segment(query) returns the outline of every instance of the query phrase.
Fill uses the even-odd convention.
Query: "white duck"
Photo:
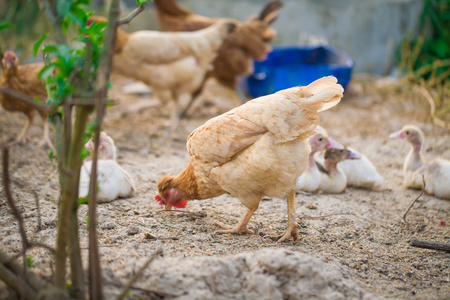
[[[324,169],[321,174],[321,181],[318,190],[327,193],[342,193],[345,189],[347,185],[347,179],[346,174],[339,170],[337,165],[338,163],[347,159],[360,159],[361,156],[346,149],[327,149],[324,154]]]
[[[308,139],[309,143],[311,146],[311,151],[308,159],[308,163],[307,168],[297,180],[296,187],[296,192],[307,192],[311,193],[316,191],[320,184],[321,178],[321,173],[316,162],[314,158],[315,153],[322,151],[325,149],[343,149],[344,147],[332,139],[328,137],[327,133],[320,130],[320,127],[317,133],[316,133]]]
[[[347,147],[347,149],[361,157],[358,159],[345,160],[339,163],[339,169],[346,175],[347,181],[347,186],[357,187],[371,189],[378,189],[382,188],[382,184],[384,180],[383,176],[380,175],[375,167],[368,157],[351,147]],[[316,127],[322,132],[327,133],[325,129],[319,126]],[[323,157],[317,157],[319,163],[323,163]]]
[[[135,189],[133,181],[129,174],[116,162],[116,149],[113,140],[106,133],[101,132],[99,143],[99,157],[97,167],[97,185],[98,189],[97,194],[98,203],[104,203],[112,201],[119,198],[127,198],[132,196]],[[87,161],[82,166],[80,175],[79,194],[80,199],[88,195],[90,177],[92,165],[92,161]],[[93,150],[93,141],[89,140],[84,147],[89,150]]]
[[[391,134],[389,138],[396,138],[405,139],[413,146],[406,157],[403,168],[403,185],[407,187],[421,189],[423,186],[423,178],[425,181],[425,191],[427,194],[434,195],[439,198],[450,199],[450,161],[438,158],[428,162],[426,162],[422,153],[422,145],[425,139],[421,129],[413,125],[405,125],[402,129]]]

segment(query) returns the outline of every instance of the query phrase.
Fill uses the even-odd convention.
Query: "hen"
[[[33,98],[37,97],[43,101],[46,101],[47,95],[44,83],[38,78],[38,74],[44,66],[44,63],[35,63],[20,65],[17,55],[12,51],[5,51],[2,61],[4,71],[0,79],[0,87],[10,89],[21,93]],[[5,110],[13,112],[20,112],[26,115],[27,121],[22,130],[16,138],[15,143],[21,142],[25,139],[34,118],[35,112],[37,111],[41,117],[44,123],[44,134],[41,143],[45,142],[52,148],[54,147],[49,138],[49,129],[47,119],[47,113],[15,98],[6,94],[0,92],[0,103]]]
[[[98,189],[97,194],[98,203],[110,202],[116,199],[131,197],[135,190],[133,181],[129,174],[116,162],[116,150],[113,139],[103,132],[100,134],[99,149],[99,158],[97,162],[97,185]],[[92,161],[87,161],[82,166],[80,175],[79,194],[79,198],[87,197],[89,190],[90,177],[92,166]],[[86,143],[85,148],[89,150],[93,150],[93,143],[91,139]]]
[[[191,133],[187,141],[187,147],[190,157],[190,164],[178,176],[166,175],[158,182],[158,194],[154,199],[169,210],[172,206],[185,207],[188,200],[212,198],[227,193],[237,197],[248,209],[234,229],[219,231],[217,233],[233,233],[237,234],[252,233],[246,226],[252,215],[257,209],[263,196],[274,197],[287,197],[288,226],[286,231],[279,241],[284,241],[292,237],[298,239],[298,232],[295,220],[295,190],[296,180],[306,168],[310,149],[308,138],[313,134],[319,118],[318,112],[331,108],[338,104],[342,96],[343,89],[334,76],[322,78],[305,87],[296,87],[280,91],[274,94],[255,99],[209,121]]]
[[[220,83],[234,90],[237,83],[238,77],[248,75],[253,72],[253,59],[259,60],[263,60],[271,50],[270,44],[274,41],[277,32],[269,26],[275,20],[282,5],[281,1],[277,0],[272,0],[267,3],[260,13],[258,17],[252,16],[244,23],[239,23],[235,31],[226,39],[221,47],[217,56],[214,61],[214,67],[212,74]],[[160,30],[165,31],[193,31],[205,28],[222,20],[218,18],[210,18],[195,14],[189,10],[178,4],[176,0],[154,0]]]
[[[213,61],[222,42],[236,27],[233,21],[222,21],[201,31],[191,32],[165,33],[154,31],[139,31],[131,33],[127,33],[119,28],[117,34],[113,64],[114,71],[128,77],[141,81],[151,87],[156,97],[165,103],[172,102],[171,128],[173,132],[179,122],[179,116],[178,107],[179,103],[188,102],[203,83],[206,73],[211,69]],[[105,22],[106,18],[98,17],[90,17],[91,22]]]

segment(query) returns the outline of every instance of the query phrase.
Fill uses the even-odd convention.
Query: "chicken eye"
[[[406,131],[406,134],[409,135],[409,131]]]
[[[164,197],[167,198],[169,197],[169,192],[167,189],[164,193]]]
[[[344,152],[342,151],[344,150],[340,150],[340,153]]]
[[[323,141],[323,138],[319,138],[319,141]]]

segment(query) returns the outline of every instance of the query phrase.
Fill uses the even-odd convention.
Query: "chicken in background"
[[[308,138],[313,134],[319,119],[318,112],[329,109],[338,104],[343,94],[343,89],[334,76],[319,79],[305,87],[295,87],[252,100],[226,113],[211,119],[191,133],[187,141],[187,147],[190,157],[190,163],[178,176],[166,175],[160,179],[155,200],[170,210],[172,206],[185,208],[188,200],[214,198],[227,192],[239,199],[247,208],[239,223],[232,229],[220,230],[217,234],[230,233],[236,234],[253,233],[247,227],[249,220],[258,207],[263,196],[282,198],[287,197],[288,222],[286,231],[278,242],[282,242],[291,238],[298,239],[297,223],[295,217],[295,190],[296,180],[306,168],[310,149]],[[221,227],[226,228],[223,224],[215,223]]]
[[[307,168],[297,180],[296,187],[296,192],[305,192],[310,193],[315,192],[318,188],[320,184],[321,180],[321,172],[318,165],[315,160],[315,153],[320,152],[326,149],[343,149],[344,147],[329,137],[327,133],[318,131],[312,136],[308,140],[311,147],[311,151],[309,155]]]
[[[411,149],[405,159],[403,169],[403,185],[410,188],[423,189],[423,182],[425,179],[425,193],[444,199],[450,199],[450,161],[441,158],[437,158],[427,162],[424,158],[422,151],[422,146],[425,140],[422,130],[416,126],[412,125],[405,125],[402,129],[391,134],[389,138],[397,138],[404,139],[412,145]]]
[[[134,183],[131,177],[116,161],[116,148],[113,139],[103,132],[102,131],[99,141],[99,157],[97,163],[97,198],[99,203],[104,203],[112,201],[119,198],[127,198],[131,197],[136,189],[135,188]],[[92,161],[88,161],[83,164],[80,172],[79,197],[82,198],[88,196],[89,190],[90,177],[92,168]],[[84,147],[88,150],[92,150],[94,145],[92,140],[89,140]]]
[[[277,16],[282,6],[282,2],[278,0],[271,0],[265,5],[258,16],[250,16],[245,23],[239,22],[235,32],[228,37],[220,48],[218,55],[214,61],[214,68],[211,75],[217,79],[219,83],[235,91],[240,76],[246,76],[253,73],[253,60],[264,60],[272,49],[270,45],[274,40],[276,36],[276,31],[270,26]],[[210,18],[196,14],[182,6],[175,0],[155,0],[154,3],[156,10],[160,30],[165,31],[194,31],[208,27],[221,21],[221,18]]]
[[[344,192],[347,185],[347,179],[346,174],[339,170],[337,163],[347,160],[354,159],[360,159],[361,157],[357,154],[347,149],[327,149],[324,154],[324,163],[323,168],[324,169],[320,168],[322,172],[321,174],[322,176],[318,190],[325,193],[331,193],[335,194]]]
[[[3,68],[3,73],[0,79],[0,87],[10,89],[28,96],[32,98],[37,97],[44,102],[47,100],[47,93],[43,82],[38,78],[38,74],[44,66],[43,62],[34,63],[19,65],[19,61],[15,52],[11,51],[6,51],[3,56],[2,60]],[[54,149],[53,145],[49,137],[49,124],[47,120],[47,114],[44,110],[38,109],[26,103],[6,94],[0,92],[0,102],[2,106],[6,111],[15,112],[20,112],[26,115],[27,119],[26,123],[22,130],[16,138],[14,143],[18,143],[23,141],[27,138],[27,134],[34,119],[36,110],[41,117],[44,124],[43,137],[39,145],[46,143],[50,148]]]
[[[182,32],[166,33],[154,31],[139,31],[128,33],[118,28],[113,61],[113,71],[130,78],[141,81],[150,87],[157,98],[164,103],[172,103],[171,122],[171,130],[174,131],[180,121],[179,110],[180,103],[187,103],[203,83],[206,73],[211,70],[213,61],[219,48],[225,39],[236,28],[235,21],[223,20],[215,25],[196,32]],[[91,16],[89,22],[106,22],[105,17]]]

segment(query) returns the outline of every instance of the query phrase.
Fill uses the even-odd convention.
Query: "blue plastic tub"
[[[286,46],[282,47],[275,47],[266,60],[254,63],[254,74],[246,78],[243,83],[244,90],[253,97],[257,97],[271,94],[280,90],[296,86],[304,86],[324,76],[333,75],[337,78],[339,83],[345,88],[351,79],[352,68],[354,63],[352,58],[344,52],[329,46],[309,47]]]

